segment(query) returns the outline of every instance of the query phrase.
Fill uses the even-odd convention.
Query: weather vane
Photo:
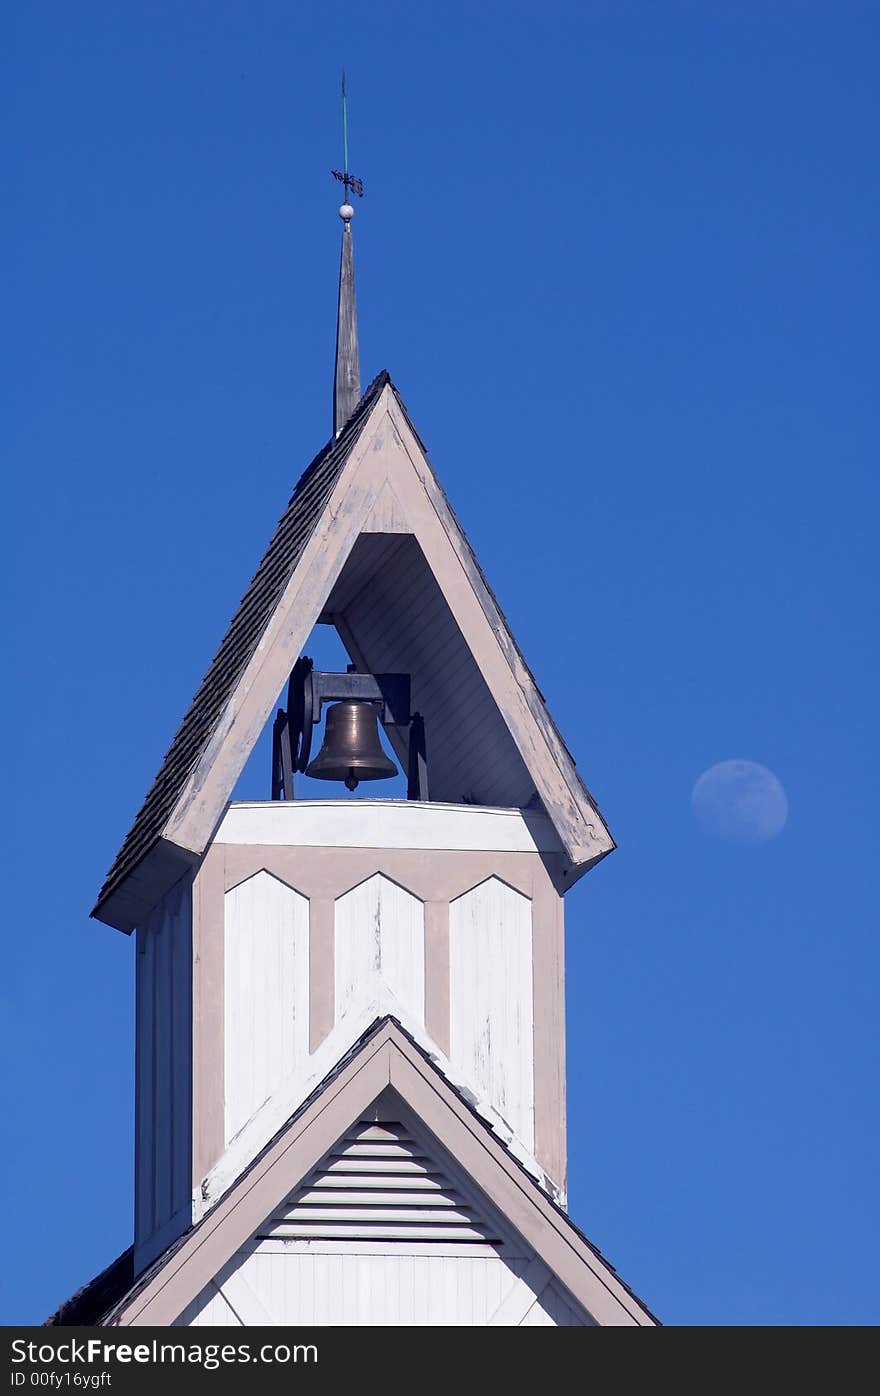
[[[335,169],[331,171],[334,177],[344,185],[346,202],[349,202],[349,190],[362,198],[364,191],[363,181],[349,172],[348,145],[347,96],[345,69],[342,73],[342,106],[344,167],[342,171]]]

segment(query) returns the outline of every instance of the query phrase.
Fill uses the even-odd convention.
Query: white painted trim
[[[261,1239],[253,1252],[259,1254],[313,1254],[336,1255],[341,1254],[386,1255],[390,1252],[388,1241],[342,1240],[335,1241],[323,1239],[313,1240],[273,1238],[269,1239]],[[437,1242],[407,1241],[404,1248],[408,1256],[426,1256],[461,1259],[463,1254],[462,1244]],[[512,1246],[505,1241],[503,1250],[488,1242],[469,1242],[465,1255],[486,1257],[501,1256],[507,1261],[521,1259],[531,1253],[521,1243],[517,1246]]]
[[[357,847],[456,851],[561,853],[561,845],[549,818],[539,811],[370,798],[353,800],[299,800],[291,802],[238,802],[229,804],[212,841],[223,844],[316,847]]]

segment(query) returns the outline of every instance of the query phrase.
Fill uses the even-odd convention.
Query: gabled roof
[[[659,1322],[559,1207],[550,1199],[395,1019],[379,1019],[206,1215],[153,1262],[125,1293],[120,1293],[99,1321],[121,1325],[168,1325],[176,1319],[241,1248],[279,1213],[286,1214],[297,1188],[378,1098],[390,1090],[449,1156],[504,1223],[504,1228],[517,1234],[598,1324],[613,1326],[654,1326]],[[50,1321],[85,1322],[68,1303]]]
[[[253,653],[354,446],[370,410],[390,377],[384,371],[370,384],[355,414],[337,439],[329,441],[305,470],[297,485],[256,572],[203,679],[149,791],[102,886],[93,914],[99,918],[109,898],[159,839],[186,780],[202,754],[234,686]]]
[[[437,704],[433,728],[425,720],[435,752],[448,753],[457,746],[439,729],[444,718],[466,734],[457,770],[440,771],[441,788],[431,798],[494,805],[543,804],[559,835],[565,875],[572,881],[615,845],[560,736],[387,372],[375,378],[342,433],[315,458],[298,484],[261,563],[106,880],[92,915],[129,932],[169,886],[204,852],[236,780],[315,621],[333,619],[356,663],[373,671],[423,667],[421,691],[414,672],[414,706]],[[489,742],[478,737],[479,722],[470,723],[470,710],[491,727]],[[475,772],[478,789],[462,788],[462,771]],[[466,693],[469,719],[453,700]],[[427,620],[435,626],[436,643],[428,644]]]

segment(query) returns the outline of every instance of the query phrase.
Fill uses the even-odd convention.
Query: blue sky
[[[329,434],[338,240],[339,66],[349,71],[352,167],[368,185],[354,225],[363,374],[390,369],[619,848],[567,898],[571,1214],[667,1323],[877,1323],[877,650],[877,6],[852,0],[500,4],[87,3],[39,3],[4,14],[2,101],[7,303],[4,373],[7,779],[4,972],[0,979],[3,1232],[0,1321],[37,1321],[127,1245],[131,1235],[133,943],[86,917],[94,896],[300,471]],[[689,791],[704,768],[731,757],[763,762],[785,785],[791,813],[782,835],[756,847],[715,839],[692,816]]]

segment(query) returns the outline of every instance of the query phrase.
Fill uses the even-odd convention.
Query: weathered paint
[[[345,848],[398,848],[446,851],[521,852],[557,855],[562,851],[550,820],[542,812],[509,808],[368,798],[353,800],[306,800],[266,802],[235,802],[227,808],[213,839],[221,844]]]
[[[530,1150],[534,1145],[534,1045],[531,902],[494,876],[452,902],[450,909],[450,1058],[474,1084],[478,1094],[488,1098]]]
[[[225,1019],[224,1040],[226,1141],[232,1139],[287,1075],[305,1059],[309,1050],[309,904],[305,897],[263,869],[225,894]]]
[[[338,436],[356,409],[361,396],[352,231],[350,219],[345,219],[343,228],[340,263],[336,351],[334,382],[334,435]]]
[[[140,935],[138,1018],[151,1027],[138,1038],[137,1253],[140,1265],[218,1198],[373,1020],[388,1012],[399,1018],[477,1107],[498,1134],[560,1202],[566,1194],[562,903],[553,853],[530,851],[360,846],[377,827],[388,846],[396,834],[412,843],[473,842],[475,827],[489,841],[534,844],[541,841],[541,817],[466,807],[394,810],[386,802],[352,801],[336,828],[352,846],[292,846],[276,843],[213,844],[193,880],[187,876]],[[477,979],[463,965],[468,954],[487,952],[492,938],[459,947],[458,995],[452,989],[450,905],[460,919],[468,907],[493,906],[484,886],[491,877],[506,885],[498,895],[511,908],[531,907],[532,1021],[498,1055],[500,1081],[479,1057],[478,1033],[463,1026],[471,1011],[481,1012]],[[188,921],[170,960],[159,928],[172,903]],[[263,807],[238,806],[239,832],[264,831]],[[531,1101],[516,1094],[529,1075],[518,1056],[530,1033],[533,1046]],[[172,1036],[176,1054],[174,1097],[159,1083],[154,1127],[153,1082],[167,1082]],[[507,945],[495,947],[501,977],[513,972]],[[169,1035],[164,1016],[173,994],[179,1026]],[[173,1116],[175,1176],[169,1168],[171,1131],[162,1122],[169,1111]],[[459,1041],[452,1053],[452,1011],[458,1012]],[[301,810],[295,809],[289,832],[302,830]],[[365,972],[379,953],[384,973]],[[186,1195],[178,1171],[191,1164]],[[288,832],[285,805],[275,833]],[[180,1060],[181,1042],[191,1040],[191,1056]],[[506,1014],[513,1001],[507,993],[498,1011]],[[192,890],[192,953],[188,918]],[[483,887],[472,904],[461,899]]]
[[[408,848],[324,847],[217,843],[209,850],[197,878],[195,994],[197,1000],[193,1188],[198,1208],[220,1193],[369,1024],[384,1013],[394,1013],[475,1099],[508,1143],[538,1175],[549,1179],[555,1197],[565,1195],[564,1036],[562,901],[556,889],[554,856],[548,853]],[[274,1097],[258,1107],[250,1122],[232,1144],[224,1127],[224,1061],[229,1049],[216,1000],[224,995],[222,896],[262,871],[299,892],[309,903],[309,1055],[280,1077]],[[507,1099],[509,1067],[503,1068],[501,1096],[490,1074],[476,1080],[467,1051],[450,1064],[451,975],[449,922],[450,904],[495,876],[532,905],[532,1022],[519,1039],[516,1051],[531,1038],[533,1054],[531,1100],[522,1108]],[[387,802],[352,801],[343,820],[352,845],[365,841],[387,810]],[[463,825],[485,814],[489,830],[496,827],[496,812],[444,806],[441,810],[445,838],[460,815]],[[407,819],[405,806],[403,822],[386,827],[415,842],[427,826],[419,817]],[[261,831],[266,826],[258,805],[239,807],[239,832],[252,820]],[[531,832],[516,813],[501,812],[497,824]],[[370,957],[385,953],[385,975],[369,973]],[[387,915],[386,945],[375,939]],[[465,975],[463,1004],[474,992]],[[289,831],[303,828],[299,809]],[[277,829],[286,832],[289,823],[282,817]],[[516,1079],[525,1081],[525,1072],[516,1066]]]
[[[366,516],[361,533],[366,534],[402,535],[410,532],[406,516],[390,482],[386,481],[373,506]]]
[[[217,1160],[193,1190],[193,1219],[198,1220],[226,1194],[235,1181],[283,1126],[285,1122],[320,1085],[338,1062],[381,1016],[389,1015],[396,1019],[427,1054],[448,1081],[468,1099],[475,1113],[506,1147],[541,1187],[561,1205],[565,1203],[564,1192],[515,1133],[509,1121],[501,1116],[488,1098],[479,1096],[471,1080],[432,1043],[421,1024],[409,1016],[403,1006],[386,989],[379,1004],[364,1003],[344,1016],[302,1067],[286,1076],[275,1092],[255,1113],[239,1133],[218,1155]]]
[[[335,906],[335,1015],[337,1022],[364,1003],[380,1004],[383,987],[387,988],[417,1021],[424,1022],[425,986],[424,907],[419,899],[381,874],[375,875],[337,900]]]

